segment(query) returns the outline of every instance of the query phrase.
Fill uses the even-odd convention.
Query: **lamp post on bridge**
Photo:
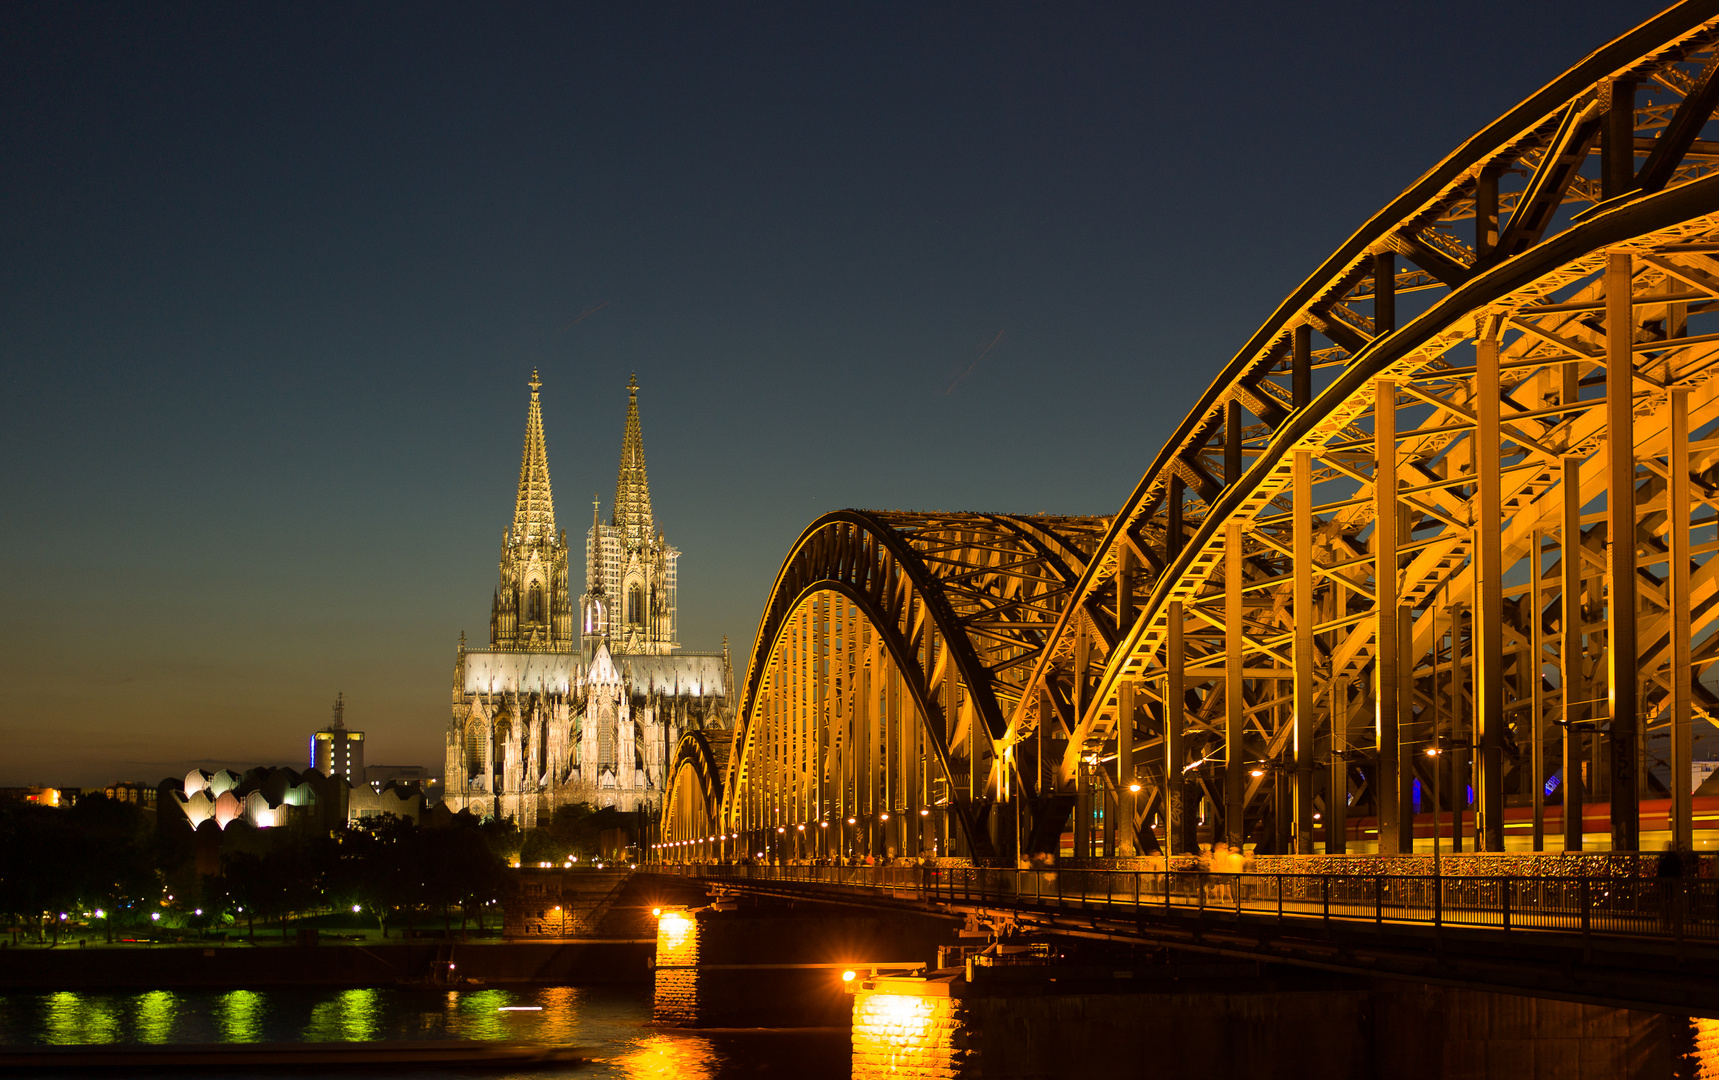
[[[1442,743],[1439,735],[1435,732],[1432,746],[1426,750],[1426,754],[1433,759],[1433,779],[1431,799],[1434,830],[1433,844],[1434,896],[1435,923],[1439,921],[1439,914],[1442,909],[1442,895],[1440,849],[1440,823],[1438,803],[1440,787],[1441,765],[1444,748],[1459,749],[1471,747],[1471,740],[1447,740]],[[1453,797],[1453,836],[1457,826],[1456,811],[1456,801]]]
[[[1132,781],[1126,786],[1129,793],[1129,804],[1125,819],[1123,823],[1127,830],[1127,835],[1130,854],[1135,855],[1140,855],[1139,846],[1135,838],[1135,834],[1138,806],[1138,796],[1143,786],[1137,781]]]

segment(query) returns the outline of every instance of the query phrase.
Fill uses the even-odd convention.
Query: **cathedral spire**
[[[603,577],[600,570],[601,540],[601,532],[599,522],[599,514],[600,498],[594,493],[593,500],[593,517],[590,537],[587,573],[587,594],[600,595],[604,593]]]
[[[513,541],[518,545],[552,540],[555,535],[555,522],[539,395],[541,383],[535,368],[530,383],[531,393],[513,528]]]
[[[637,403],[638,384],[635,373],[629,380],[629,400],[621,459],[611,523],[613,527],[623,530],[628,541],[647,544],[654,533],[653,521]]]

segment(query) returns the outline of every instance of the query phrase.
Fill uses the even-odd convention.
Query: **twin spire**
[[[654,529],[637,402],[638,385],[635,373],[629,380],[629,402],[624,431],[623,446],[610,526],[623,530],[630,540],[649,540]]]
[[[552,494],[544,436],[539,390],[542,385],[535,368],[530,383],[531,395],[513,527],[513,539],[516,544],[535,544],[552,540],[556,534]]]
[[[530,383],[531,394],[513,527],[514,543],[528,544],[552,540],[556,534],[554,512],[539,393],[542,384],[535,368]],[[637,401],[638,386],[635,374],[629,381],[629,401],[611,525],[626,531],[630,537],[649,540],[654,528]]]

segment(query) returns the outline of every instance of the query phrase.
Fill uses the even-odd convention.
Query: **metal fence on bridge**
[[[718,880],[799,883],[815,889],[863,892],[902,900],[1040,908],[1072,908],[1131,917],[1152,908],[1170,913],[1351,924],[1367,923],[1636,937],[1672,940],[1719,941],[1719,879],[1584,877],[1473,877],[1061,869],[1053,870],[903,866],[760,866],[705,864],[659,864],[650,871]]]

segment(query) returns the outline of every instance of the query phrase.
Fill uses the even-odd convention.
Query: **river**
[[[539,1070],[515,1075],[541,1080],[601,1078],[703,1080],[779,1076],[807,1080],[833,1080],[850,1076],[849,1032],[835,1029],[792,1030],[686,1031],[652,1025],[649,987],[551,987],[444,992],[395,989],[97,992],[71,991],[0,994],[0,1045],[143,1044],[484,1039],[544,1042],[588,1048],[594,1063],[577,1068]],[[343,1073],[319,1072],[319,1080],[345,1080]],[[197,1080],[222,1080],[222,1074],[201,1072]],[[410,1075],[433,1077],[455,1075],[424,1070]]]

